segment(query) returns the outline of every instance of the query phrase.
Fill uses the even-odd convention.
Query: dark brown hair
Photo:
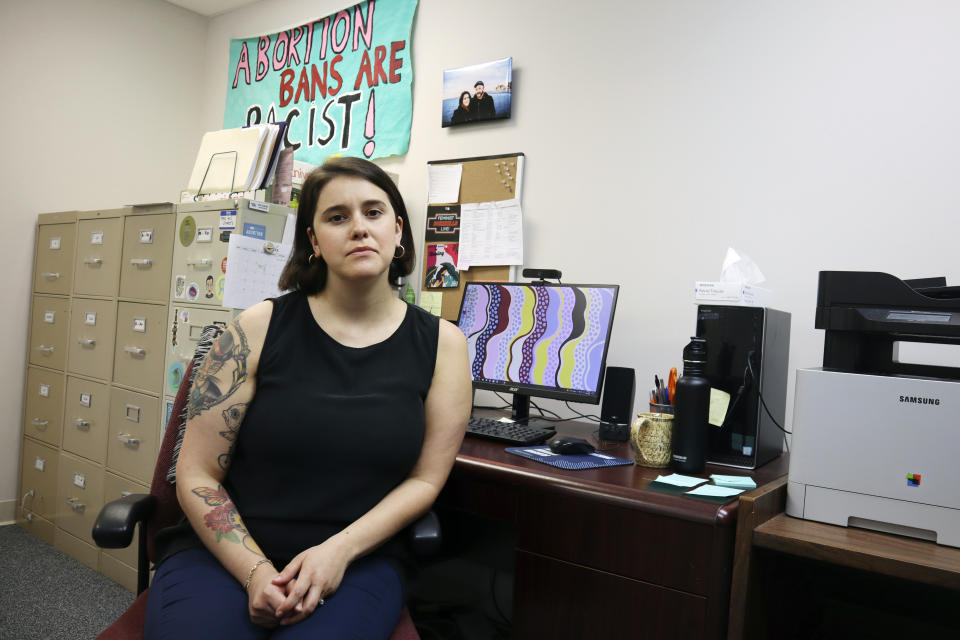
[[[388,277],[392,284],[412,272],[415,262],[415,250],[409,221],[404,202],[398,189],[389,176],[376,164],[361,158],[342,157],[330,159],[309,174],[304,182],[297,211],[295,234],[292,253],[280,277],[278,285],[282,291],[294,289],[310,295],[323,291],[327,277],[327,266],[323,258],[308,259],[314,253],[306,230],[312,226],[320,193],[332,179],[343,176],[360,178],[367,181],[384,191],[388,196],[395,215],[402,220],[401,244],[404,249],[403,255],[391,261]]]

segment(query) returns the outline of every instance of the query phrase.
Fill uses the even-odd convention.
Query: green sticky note
[[[730,394],[715,388],[711,388],[710,397],[708,421],[711,425],[718,427],[722,426],[730,401]]]

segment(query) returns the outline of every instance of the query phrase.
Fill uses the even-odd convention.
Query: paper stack
[[[197,194],[246,192],[264,188],[269,182],[275,169],[279,150],[282,145],[285,122],[208,132],[203,137],[187,189],[189,193]]]

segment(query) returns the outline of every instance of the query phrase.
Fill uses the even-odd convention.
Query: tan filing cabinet
[[[30,327],[29,350],[28,363],[64,371],[66,363],[69,328],[70,298],[41,295],[34,295],[33,300]]]
[[[29,438],[24,438],[22,442],[19,510],[16,517],[18,524],[53,545],[53,531],[57,505],[57,473],[60,451],[48,446],[37,442]]]
[[[123,220],[122,215],[125,210],[113,210],[109,211],[78,212],[76,260],[74,271],[74,294],[88,296],[116,296],[118,291],[122,246]]]
[[[120,280],[120,298],[166,301],[169,294],[175,216],[170,214],[154,214],[152,215],[129,215],[125,219],[122,262]]]
[[[99,566],[100,550],[92,544],[81,540],[58,526],[54,532],[54,545],[57,549],[81,562],[95,571],[99,571]]]
[[[110,428],[107,447],[107,466],[118,473],[146,484],[151,482],[157,454],[157,440],[160,411],[160,398],[115,387],[111,390]]]
[[[166,334],[167,306],[159,304],[120,302],[118,306],[114,372],[114,381],[122,385],[157,393],[161,391],[164,356],[164,342]]]
[[[93,461],[102,465],[106,462],[106,449],[108,432],[110,387],[104,383],[68,375],[66,385],[66,396],[64,406],[62,450]]]
[[[67,453],[61,453],[58,468],[57,493],[58,497],[56,526],[89,545],[94,546],[91,533],[98,514],[104,503],[104,473],[102,467]]]
[[[71,321],[70,325],[68,371],[72,373],[104,380],[110,380],[112,376],[116,333],[116,302],[111,299],[99,299],[74,297],[71,304]]]
[[[34,283],[33,290],[38,293],[69,295],[72,289],[76,233],[76,212],[43,214],[38,217],[37,241],[34,270]]]
[[[62,419],[64,392],[64,373],[36,367],[28,367],[26,379],[23,434],[59,448],[62,435]]]
[[[220,307],[222,303],[229,236],[234,233],[274,242],[281,241],[288,214],[295,213],[291,208],[249,201],[244,198],[179,205],[178,209],[176,238],[174,243],[173,264],[169,298],[172,304],[181,303]]]
[[[186,369],[195,352],[204,327],[210,324],[220,323],[225,327],[232,319],[237,312],[228,308],[220,308],[200,307],[171,303],[168,319],[165,350],[166,356],[164,383],[164,393],[175,396],[178,390]]]

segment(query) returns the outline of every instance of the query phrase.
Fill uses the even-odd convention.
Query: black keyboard
[[[533,427],[520,423],[504,422],[492,419],[470,417],[467,428],[467,435],[479,438],[501,442],[516,446],[525,446],[541,444],[556,434],[555,429],[548,429]]]

